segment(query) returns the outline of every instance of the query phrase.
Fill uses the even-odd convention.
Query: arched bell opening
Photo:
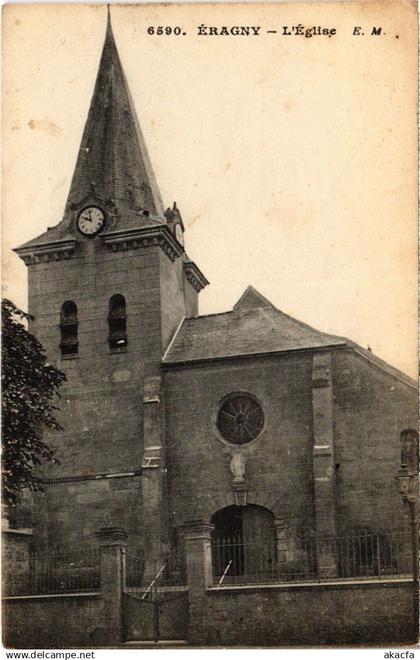
[[[127,334],[126,305],[126,301],[123,295],[119,294],[115,294],[111,298],[109,302],[108,318],[109,332],[108,341],[111,352],[121,351],[125,351],[127,347]]]
[[[60,312],[60,349],[62,358],[73,357],[77,357],[79,344],[78,339],[78,312],[76,303],[75,303],[69,299],[62,304]]]

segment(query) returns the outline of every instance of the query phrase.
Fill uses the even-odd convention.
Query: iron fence
[[[212,539],[213,580],[216,585],[315,580],[320,581],[335,579],[388,578],[392,576],[409,576],[412,571],[412,563],[410,535],[406,532],[398,532],[385,535],[370,534],[328,538],[296,538],[278,543],[264,544],[258,541],[252,542],[240,537]]]
[[[293,538],[265,544],[258,540],[250,541],[242,537],[214,538],[212,544],[213,579],[216,585],[229,584],[250,584],[314,580],[318,581],[372,578],[387,579],[391,577],[412,575],[411,537],[407,532],[392,532],[385,534],[367,534],[328,538]],[[47,554],[31,554],[19,561],[13,560],[13,568],[3,567],[3,594],[9,596],[67,593],[72,592],[95,591],[100,590],[100,549],[88,549],[78,554],[54,551]],[[156,562],[147,561],[142,557],[126,554],[125,589],[143,591],[152,587],[156,590],[166,590],[187,585],[184,557],[174,554]]]
[[[13,570],[5,566],[3,572],[3,593],[8,596],[52,594],[74,592],[95,591],[100,589],[100,556],[99,549],[87,549],[79,554],[58,552],[51,552],[47,554],[30,554],[27,558],[13,562]]]

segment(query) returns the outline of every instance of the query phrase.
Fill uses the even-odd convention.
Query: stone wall
[[[91,543],[92,532],[100,526],[122,525],[129,533],[132,550],[137,551],[142,532],[142,498],[140,473],[143,454],[143,390],[146,377],[159,374],[163,349],[185,312],[184,275],[181,257],[172,262],[158,246],[113,252],[99,239],[91,241],[81,241],[72,259],[31,265],[29,269],[29,311],[36,317],[30,328],[43,345],[50,360],[67,374],[67,381],[61,389],[57,417],[63,428],[63,432],[47,434],[46,440],[56,451],[59,465],[45,467],[42,474],[48,482],[43,502],[38,497],[33,521],[36,545],[73,545],[81,542]],[[126,297],[127,351],[111,353],[108,344],[108,305],[110,297],[117,293]],[[79,353],[77,357],[63,359],[60,354],[60,308],[65,300],[74,300],[78,309],[78,325]],[[123,478],[121,474],[134,472],[136,476]]]
[[[214,589],[207,591],[207,644],[213,645],[268,646],[359,645],[387,645],[413,642],[416,638],[413,634],[411,621],[412,611],[412,587],[410,583],[396,583],[334,584],[264,588]]]
[[[63,483],[52,483],[47,485],[45,496],[45,514],[48,520],[45,531],[45,536],[37,539],[38,548],[43,543],[48,547],[60,546],[70,552],[80,552],[81,548],[94,542],[94,533],[98,528],[123,525],[130,536],[130,551],[138,556],[142,543],[142,479],[140,475],[131,477],[94,478]],[[41,530],[35,529],[37,536]]]
[[[33,537],[32,530],[26,529],[6,529],[2,530],[1,538],[2,542],[2,591],[3,595],[7,595],[11,593],[19,593],[19,590],[26,585],[27,577],[29,573],[29,561],[31,548],[33,541]]]
[[[3,593],[2,621],[3,641],[6,646],[18,648],[37,648],[108,647],[118,645],[124,640],[124,627],[122,607],[122,594],[124,586],[126,544],[127,535],[125,531],[115,527],[97,529],[95,542],[100,545],[100,591],[88,590],[83,593],[70,593],[39,595],[11,595],[7,597]],[[29,569],[26,578],[30,577]],[[19,594],[19,588],[14,593]]]
[[[400,434],[404,429],[417,428],[417,393],[415,388],[401,381],[385,370],[380,369],[352,351],[334,352],[334,436],[336,471],[337,534],[343,535],[352,529],[364,529],[377,533],[402,527],[408,515],[408,508],[403,505],[395,484],[395,476],[400,464]]]
[[[257,398],[264,409],[265,421],[264,429],[258,438],[243,447],[248,502],[264,506],[272,511],[277,517],[289,519],[310,528],[312,524],[313,498],[312,441],[312,358],[308,356],[253,358],[169,371],[164,374],[168,462],[169,499],[173,526],[180,526],[191,516],[208,520],[214,512],[233,503],[233,477],[229,467],[232,456],[231,448],[222,440],[216,427],[216,416],[220,399],[232,392],[248,392]]]
[[[145,370],[157,369],[161,354],[160,327],[159,256],[157,249],[112,253],[99,241],[82,244],[81,253],[69,260],[31,266],[29,270],[29,311],[36,317],[31,329],[44,346],[50,360],[66,373],[68,382],[61,387],[60,412],[58,417],[64,429],[63,433],[51,435],[49,442],[56,447],[60,465],[48,471],[46,476],[59,477],[79,476],[91,473],[130,471],[141,463],[142,447],[142,390]],[[72,359],[61,359],[59,351],[59,317],[61,305],[67,299],[73,300],[78,306],[79,336],[79,356]],[[111,353],[108,344],[108,301],[114,293],[124,294],[126,301],[128,347],[127,352]]]
[[[417,632],[413,628],[413,581],[401,578],[295,583],[259,586],[251,585],[213,587],[210,539],[213,525],[197,520],[184,525],[187,559],[187,591],[182,592],[184,604],[174,617],[170,616],[173,606],[170,600],[161,607],[167,610],[162,619],[161,634],[174,639],[186,639],[197,646],[261,646],[366,645],[391,645],[414,642]],[[124,589],[126,533],[117,527],[97,530],[96,537],[100,545],[100,593],[5,597],[3,604],[3,637],[5,646],[19,648],[119,647],[127,638],[152,639],[154,631],[152,620],[138,621],[145,614],[137,603],[134,607]]]
[[[295,586],[264,588],[252,587],[236,589],[212,589],[207,591],[207,614],[204,631],[200,631],[202,642],[208,645],[241,646],[261,646],[366,645],[376,646],[406,644],[413,641],[411,618],[412,589],[410,583],[385,582],[357,584],[328,584],[312,586]],[[100,595],[66,595],[60,596],[24,597],[3,600],[3,644],[9,648],[95,648],[101,645],[101,631],[102,603]],[[142,623],[132,620],[132,637],[139,638],[137,629]]]
[[[100,595],[67,594],[62,596],[40,596],[8,598],[3,601],[2,617],[3,621],[3,644],[9,648],[29,648],[33,649],[52,648],[94,648],[98,645],[97,630],[100,626],[102,605]]]
[[[161,321],[162,343],[162,354],[166,349],[176,330],[181,320],[184,316],[188,317],[197,314],[198,304],[198,294],[187,279],[184,272],[183,261],[180,257],[174,262],[170,261],[162,251],[160,257],[161,301]]]
[[[221,439],[215,423],[219,400],[229,392],[242,391],[252,393],[262,404],[266,418],[265,427],[259,438],[243,447],[248,502],[262,505],[272,510],[276,518],[289,519],[289,536],[315,531],[315,498],[318,497],[317,512],[332,513],[336,505],[335,524],[321,526],[318,535],[345,535],[353,531],[379,533],[404,527],[408,512],[402,503],[395,486],[394,478],[400,462],[400,431],[416,427],[416,389],[391,371],[380,368],[351,350],[331,351],[331,391],[327,397],[314,399],[313,358],[311,353],[245,359],[167,369],[164,376],[169,472],[169,495],[171,503],[172,525],[176,527],[192,516],[208,520],[215,511],[234,503],[232,475],[228,466],[233,452]],[[326,457],[313,453],[315,445],[318,452],[329,451],[325,470],[333,472],[327,489],[320,463]],[[314,490],[314,476],[319,473],[322,484]],[[319,424],[315,433],[314,420]],[[325,387],[318,391],[325,394]]]

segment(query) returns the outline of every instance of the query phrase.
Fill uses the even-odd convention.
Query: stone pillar
[[[95,534],[100,544],[100,579],[102,603],[102,626],[98,634],[97,640],[99,644],[104,645],[118,644],[124,641],[122,601],[125,578],[125,559],[127,534],[124,530],[113,527],[99,529]]]
[[[213,579],[211,545],[211,533],[215,526],[200,520],[187,521],[183,528],[185,541],[186,555],[187,578],[189,593],[189,641],[196,644],[202,644],[206,642],[207,632],[206,628],[207,612],[207,598],[206,589],[212,585]]]
[[[151,376],[146,378],[144,386],[143,407],[143,428],[144,450],[142,461],[142,504],[143,526],[143,549],[145,558],[144,577],[145,584],[151,581],[161,567],[169,549],[168,542],[166,486],[166,459],[164,443],[163,422],[163,414],[161,408],[161,377]]]
[[[333,423],[333,402],[331,353],[314,353],[313,358],[312,389],[313,421],[313,466],[315,499],[316,533],[318,539],[336,537],[335,512],[335,495],[334,491],[335,473]],[[317,559],[319,576],[333,576],[337,574],[337,564],[336,549],[332,541],[317,543]]]

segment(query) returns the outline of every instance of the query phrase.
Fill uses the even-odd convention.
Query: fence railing
[[[126,558],[126,566],[125,585],[127,589],[134,588],[148,587],[151,581],[156,577],[156,584],[161,587],[168,586],[176,586],[186,584],[185,566],[180,555],[171,555],[154,562],[146,562],[144,557],[135,556],[127,553]]]
[[[364,578],[388,578],[392,576],[410,576],[412,569],[410,535],[405,532],[382,535],[371,534],[329,538],[297,538],[279,543],[274,542],[264,544],[258,541],[254,542],[241,538],[214,538],[212,544],[213,580],[215,584],[237,584],[271,582],[283,582],[307,580],[318,580]]]
[[[99,549],[91,549],[79,554],[72,553],[54,552],[46,554],[31,554],[20,561],[14,561],[13,572],[9,571],[6,566],[3,571],[3,591],[6,596],[53,594],[72,592],[95,591],[100,589],[100,556]]]
[[[259,540],[250,541],[241,537],[223,538],[213,538],[212,545],[213,580],[215,585],[248,584],[316,580],[316,581],[378,578],[384,580],[392,577],[412,575],[412,555],[410,534],[406,532],[390,532],[385,535],[364,534],[330,538],[292,538],[263,543]],[[30,554],[18,561],[15,557],[12,572],[5,566],[3,572],[3,595],[10,596],[66,593],[71,592],[98,591],[100,587],[100,549],[88,549],[78,553],[52,552],[45,554]],[[154,586],[161,588],[183,586],[187,583],[184,557],[175,554],[153,563],[141,557],[126,554],[125,585],[127,589],[147,589],[155,578]]]

